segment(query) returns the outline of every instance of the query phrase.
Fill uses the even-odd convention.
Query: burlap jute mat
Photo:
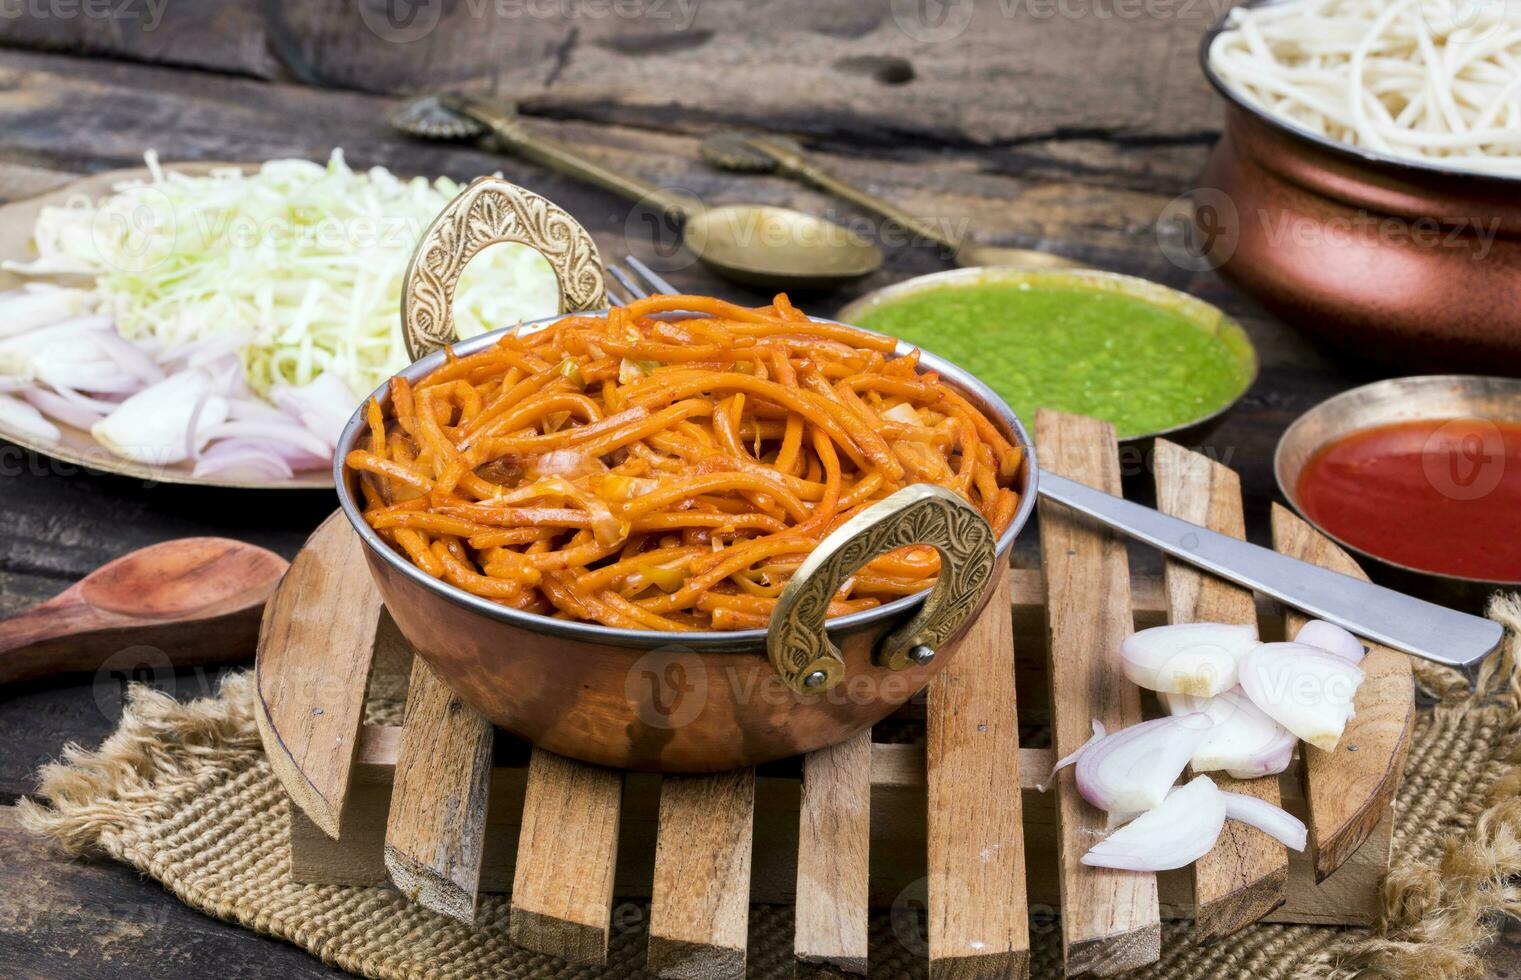
[[[375,978],[644,977],[644,918],[615,934],[607,968],[582,968],[513,947],[508,938],[508,903],[500,896],[485,896],[473,928],[420,910],[388,888],[303,885],[291,882],[286,843],[290,804],[264,758],[252,714],[250,676],[227,678],[218,697],[182,704],[146,688],[134,689],[119,729],[96,751],[71,746],[41,773],[40,802],[22,801],[22,819],[31,830],[51,837],[65,854],[104,853],[158,880],[185,903],[212,915],[288,941],[345,970]],[[1507,880],[1521,872],[1521,703],[1521,597],[1497,602],[1490,612],[1511,630],[1506,647],[1485,666],[1474,693],[1457,673],[1421,664],[1417,671],[1422,701],[1395,823],[1394,866],[1384,887],[1382,920],[1374,931],[1263,925],[1203,950],[1188,944],[1186,923],[1165,925],[1163,959],[1140,976],[1177,979],[1383,976],[1418,979],[1485,975],[1479,952],[1505,915],[1521,914],[1521,890]],[[756,907],[750,921],[749,974],[766,978],[791,976],[791,909]],[[918,977],[928,974],[916,935],[878,914],[871,930],[871,976]],[[1035,922],[1032,975],[1061,976],[1059,924]]]

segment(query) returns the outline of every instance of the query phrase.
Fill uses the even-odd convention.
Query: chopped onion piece
[[[1364,676],[1362,669],[1336,655],[1302,643],[1268,643],[1256,648],[1243,659],[1240,669],[1242,687],[1250,699],[1269,716],[1298,737],[1325,751],[1334,751],[1347,721],[1354,715],[1354,695]]]
[[[1234,687],[1237,682],[1237,667],[1239,658],[1258,643],[1254,627],[1211,623],[1187,623],[1149,628],[1127,637],[1121,648],[1122,667],[1127,678],[1138,685],[1154,691],[1210,697]]]
[[[1355,665],[1360,663],[1367,651],[1362,641],[1348,631],[1337,625],[1321,620],[1310,620],[1298,630],[1294,638],[1294,642],[1316,647],[1336,655]]]
[[[1056,762],[1047,778],[1035,788],[1040,792],[1045,792],[1054,782],[1058,773],[1064,768],[1076,762],[1087,749],[1106,736],[1106,729],[1098,719],[1092,719],[1092,734],[1089,739],[1071,753]]]
[[[0,394],[0,424],[22,435],[50,443],[59,441],[62,432],[49,421],[34,407],[9,395]]]
[[[222,418],[200,429],[198,434],[204,439],[218,439],[237,437],[285,444],[310,455],[325,457],[331,456],[331,448],[306,428],[294,422],[224,421],[226,410],[224,401]]]
[[[78,404],[54,392],[40,388],[33,388],[22,393],[22,397],[31,405],[46,415],[75,428],[88,430],[105,415]]]
[[[253,480],[273,482],[290,479],[293,474],[292,467],[274,450],[248,441],[224,440],[209,447],[197,462],[194,470],[195,476],[211,478]]]
[[[1157,872],[1183,867],[1201,858],[1212,849],[1223,827],[1227,811],[1227,800],[1209,777],[1200,775],[1185,786],[1172,791],[1160,806],[1140,815],[1089,850],[1080,860],[1084,865],[1142,872]]]
[[[1304,823],[1284,810],[1256,797],[1240,793],[1221,791],[1225,800],[1227,817],[1250,825],[1268,834],[1294,851],[1303,851],[1307,841],[1307,829]]]
[[[198,412],[199,426],[189,441],[202,445],[209,438],[206,431],[225,420],[227,408],[225,398],[208,394],[214,382],[205,371],[183,371],[139,392],[126,400],[110,415],[93,426],[91,432],[97,440],[117,455],[135,461],[155,465],[167,465],[188,459],[187,437]]]
[[[1163,718],[1134,725],[1108,735],[1084,750],[1076,762],[1076,785],[1082,796],[1092,805],[1112,813],[1125,813],[1151,810],[1161,805],[1171,787],[1191,759],[1213,724],[1206,714],[1197,713],[1184,716]]]
[[[1189,763],[1195,772],[1225,771],[1235,779],[1251,779],[1284,771],[1291,761],[1298,739],[1252,703],[1239,686],[1212,698],[1200,698],[1187,695],[1161,694],[1160,699],[1171,715],[1183,715],[1199,712],[1207,714],[1214,723]]]
[[[923,426],[923,420],[913,406],[906,402],[902,402],[882,412],[880,416],[884,419],[915,426]]]
[[[0,337],[9,337],[80,315],[84,310],[89,294],[86,290],[61,288],[50,284],[31,284],[24,288],[0,294]]]
[[[276,385],[270,388],[269,397],[274,404],[297,418],[310,430],[332,448],[336,447],[340,436],[361,401],[348,387],[340,376],[333,372],[325,372],[304,386]]]

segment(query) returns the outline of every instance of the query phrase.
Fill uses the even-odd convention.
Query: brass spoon
[[[263,548],[231,539],[203,537],[172,540],[128,553],[100,567],[52,599],[0,623],[0,684],[59,674],[95,671],[120,651],[143,646],[156,648],[176,667],[228,662],[253,655],[263,606],[289,565],[283,558]]]
[[[811,162],[799,146],[790,140],[750,135],[734,131],[726,131],[709,136],[699,147],[704,160],[719,168],[733,171],[778,172],[798,179],[884,217],[916,235],[938,243],[950,250],[956,263],[964,267],[1004,266],[1024,268],[1063,268],[1082,267],[1081,263],[1052,253],[980,244],[969,239],[954,236],[913,215],[882,198],[832,175]]]
[[[561,143],[533,134],[522,125],[511,106],[467,94],[450,93],[413,102],[391,118],[402,131],[429,138],[475,138],[489,133],[504,148],[534,162],[640,202],[684,225],[684,241],[699,261],[724,278],[737,283],[767,289],[819,289],[840,285],[874,272],[883,263],[882,251],[862,236],[821,218],[788,208],[740,204],[709,208],[694,198],[609,169]]]

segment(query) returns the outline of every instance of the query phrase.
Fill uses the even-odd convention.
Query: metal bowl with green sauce
[[[1143,279],[1095,270],[1037,270],[966,268],[922,276],[869,293],[841,310],[837,319],[901,338],[965,367],[1004,398],[1022,418],[1034,418],[1036,408],[1047,407],[1109,420],[1123,441],[1137,441],[1199,428],[1223,415],[1249,389],[1257,374],[1257,355],[1243,329],[1214,306],[1186,294]]]

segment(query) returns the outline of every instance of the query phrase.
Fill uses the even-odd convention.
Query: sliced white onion
[[[21,289],[0,294],[0,337],[9,337],[77,316],[84,310],[89,294],[86,290],[61,288],[50,284],[34,284]]]
[[[1214,723],[1192,758],[1191,765],[1195,772],[1225,771],[1235,779],[1251,779],[1284,771],[1291,762],[1297,738],[1254,704],[1239,686],[1212,698],[1199,698],[1187,695],[1163,694],[1159,698],[1171,715],[1184,715],[1199,712],[1207,714]]]
[[[1303,851],[1307,841],[1307,829],[1304,823],[1281,808],[1249,795],[1225,791],[1221,791],[1225,800],[1227,817],[1250,825],[1268,834],[1294,851]]]
[[[1223,827],[1227,811],[1226,799],[1208,776],[1200,775],[1186,785],[1172,791],[1160,806],[1140,815],[1089,850],[1080,860],[1084,865],[1134,871],[1155,872],[1183,867],[1199,859],[1212,849]]]
[[[331,449],[319,438],[303,426],[291,421],[281,423],[254,421],[219,421],[199,430],[204,439],[245,438],[285,444],[308,454],[327,459],[331,457]]]
[[[1076,762],[1084,752],[1107,734],[1105,728],[1098,719],[1092,719],[1092,736],[1071,753],[1056,762],[1047,778],[1035,788],[1040,792],[1045,792],[1054,782],[1058,773],[1064,768]]]
[[[282,460],[287,467],[294,471],[301,471],[329,467],[332,461],[330,453],[318,457],[306,449],[286,442],[237,436],[226,438],[221,438],[207,446],[201,458],[216,452],[230,452],[250,449],[272,454]]]
[[[124,372],[136,378],[145,385],[151,385],[165,378],[165,372],[146,351],[132,342],[126,340],[114,333],[103,331],[91,339],[104,354],[105,354]]]
[[[207,427],[214,427],[226,418],[226,399],[206,395],[214,382],[204,371],[182,371],[126,399],[111,415],[91,427],[92,436],[114,453],[125,458],[154,465],[166,465],[188,459],[187,438],[199,405],[200,444],[205,444]]]
[[[1259,641],[1252,626],[1206,623],[1189,623],[1155,627],[1138,632],[1126,638],[1121,649],[1122,668],[1127,678],[1138,685],[1154,691],[1210,697],[1235,687],[1239,659]]]
[[[1318,648],[1298,643],[1269,643],[1257,647],[1244,658],[1240,666],[1241,684],[1248,697],[1271,718],[1303,740],[1325,751],[1335,750],[1347,721],[1354,715],[1353,698],[1364,676],[1360,668],[1335,655]]]
[[[274,385],[269,392],[270,400],[283,410],[293,415],[331,448],[336,447],[342,432],[361,401],[334,371],[322,374],[305,386]]]
[[[1310,620],[1301,627],[1294,637],[1294,642],[1316,647],[1336,655],[1355,665],[1360,663],[1367,651],[1362,641],[1353,634],[1339,626],[1322,620]]]
[[[250,421],[288,424],[297,420],[269,403],[253,398],[235,398],[228,401],[228,419],[236,421]]]
[[[227,440],[210,446],[197,462],[194,471],[196,476],[212,478],[278,481],[290,479],[293,474],[291,466],[276,452],[266,446]]]
[[[33,388],[22,393],[24,399],[43,414],[75,428],[87,430],[103,418],[103,414],[87,408],[44,388]]]
[[[1127,813],[1151,810],[1161,805],[1169,790],[1187,765],[1213,725],[1207,714],[1197,713],[1184,716],[1163,718],[1134,725],[1108,735],[1085,749],[1076,761],[1076,785],[1083,798],[1096,807],[1114,813]]]
[[[58,442],[62,432],[31,405],[8,395],[0,394],[0,425],[24,436],[46,442]]]
[[[106,316],[88,315],[77,317],[40,327],[0,340],[0,373],[32,376],[32,360],[36,354],[61,342],[75,340],[90,333],[112,329],[110,318]]]

